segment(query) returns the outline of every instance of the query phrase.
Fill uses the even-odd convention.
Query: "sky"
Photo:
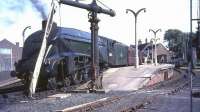
[[[98,18],[102,21],[99,22],[99,35],[114,39],[128,45],[134,44],[134,24],[134,16],[130,13],[126,14],[126,8],[131,9],[137,11],[142,8],[146,8],[146,13],[142,12],[138,15],[137,20],[137,38],[143,41],[147,38],[149,42],[152,37],[154,37],[153,33],[149,32],[149,28],[154,30],[158,29],[162,29],[162,32],[157,32],[157,37],[160,38],[160,42],[162,43],[164,34],[168,29],[178,29],[184,32],[189,32],[189,1],[191,0],[99,0],[107,6],[112,9],[116,12],[116,17],[111,17],[108,15],[102,14],[98,14]],[[0,0],[0,40],[5,38],[14,43],[19,41],[21,46],[23,41],[22,33],[23,29],[27,26],[31,26],[31,29],[28,29],[25,33],[25,37],[38,30],[41,29],[41,22],[44,17],[37,11],[43,9],[43,14],[49,15],[48,14],[50,7],[50,0]],[[79,29],[85,31],[90,32],[90,24],[88,21],[88,11],[81,9],[65,5],[61,5],[60,12],[59,16],[59,5],[57,8],[55,16],[55,20],[57,24],[63,27],[67,27]],[[91,3],[91,0],[80,1],[83,3]],[[107,8],[102,5],[98,4],[104,8]]]

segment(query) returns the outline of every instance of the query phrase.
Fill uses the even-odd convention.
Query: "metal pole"
[[[13,66],[12,64],[13,60],[13,58],[12,54],[13,56],[12,49],[11,47],[10,51],[11,49],[10,54],[11,64],[10,69],[12,72],[13,68],[12,70]]]
[[[25,38],[25,32],[27,29],[31,29],[31,26],[26,26],[28,27],[25,27],[22,33],[23,39],[23,44],[24,46]]]
[[[157,65],[157,53],[156,44],[157,40],[158,40],[160,39],[156,37],[156,33],[157,35],[158,31],[161,31],[161,29],[158,29],[155,31],[151,29],[149,29],[149,32],[153,31],[152,32],[154,33],[154,37],[155,38],[151,39],[155,41],[155,50],[154,54],[156,55],[154,55],[155,61],[155,65]]]
[[[153,65],[153,59],[154,55],[153,54],[154,54],[153,47],[153,40],[151,40],[152,47],[152,62],[151,62]]]
[[[191,73],[192,65],[192,56],[191,58],[192,54],[193,53],[190,54],[189,51],[190,53],[192,49],[192,44],[191,46],[192,42],[191,43],[192,39],[191,41],[192,37],[192,0],[190,0],[190,34],[189,49],[188,54],[189,52],[188,56],[190,57],[188,57],[189,61],[188,68],[188,73],[190,77],[191,75],[191,79],[189,80],[191,80],[190,85],[190,111],[192,112],[193,111],[192,106],[193,108],[192,103],[192,80],[193,78]]]
[[[47,24],[45,30],[43,38],[41,45],[41,46],[38,56],[36,60],[35,66],[32,76],[29,88],[29,94],[31,98],[34,93],[35,93],[38,80],[40,72],[40,70],[42,66],[43,60],[45,56],[45,53],[47,45],[47,38],[49,37],[53,22],[51,21],[53,21],[53,17],[55,9],[55,5],[53,2],[52,6],[51,11],[49,15],[47,20]]]
[[[68,5],[75,7],[76,7],[88,10],[89,11],[99,13],[103,13],[109,15],[113,17],[115,16],[115,12],[111,9],[107,10],[108,9],[104,9],[98,6],[99,5],[85,4],[81,3],[69,0],[58,0],[59,2],[60,3]]]
[[[157,41],[155,40],[155,65],[157,65],[157,44],[156,46],[157,42],[156,44]],[[156,33],[155,35],[155,39],[156,39]]]
[[[138,47],[137,34],[137,18],[138,14],[142,11],[146,12],[146,10],[147,9],[143,8],[141,9],[136,12],[134,12],[134,11],[130,9],[126,9],[126,13],[130,12],[129,11],[134,15],[135,19],[135,68],[138,68],[139,64],[139,60],[138,51]]]
[[[135,52],[136,51],[135,55],[136,63],[135,68],[138,68],[139,64],[139,60],[138,51],[138,47],[137,34],[137,14],[135,17],[135,50],[136,48]]]
[[[89,21],[91,24],[90,31],[91,29],[91,43],[92,41],[91,48],[92,53],[91,51],[92,62],[91,65],[92,63],[91,67],[92,65],[92,74],[91,81],[92,81],[91,85],[90,92],[93,92],[95,89],[94,88],[97,75],[99,75],[99,57],[98,42],[98,31],[99,27],[98,26],[98,22],[100,21],[97,17],[97,13],[95,12],[90,12],[89,15]],[[97,5],[95,0],[93,0],[92,6],[93,4],[94,6]]]

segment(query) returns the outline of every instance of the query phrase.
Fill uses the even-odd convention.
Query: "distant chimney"
[[[19,42],[16,42],[16,46],[19,47]]]
[[[140,39],[138,42],[138,45],[141,45],[142,43],[142,41]]]
[[[45,30],[47,22],[47,20],[43,20],[42,23],[42,30]]]
[[[146,45],[148,43],[148,39],[146,37],[145,41]]]

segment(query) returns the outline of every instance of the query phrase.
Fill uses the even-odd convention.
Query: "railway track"
[[[9,79],[2,82],[0,82],[0,94],[5,94],[13,92],[21,91],[25,89],[25,87],[22,83],[20,79],[14,78],[10,79]]]
[[[13,84],[14,84],[21,81],[20,79],[14,78],[10,78],[12,79],[8,79],[0,82],[0,88],[5,87],[3,86],[7,86]]]
[[[160,88],[160,90],[156,88],[150,88],[152,89],[146,88],[140,90],[127,93],[120,94],[106,94],[102,96],[104,97],[99,97],[92,100],[85,101],[79,101],[83,103],[74,103],[72,104],[77,106],[67,105],[69,106],[64,105],[61,109],[57,108],[56,110],[56,108],[50,111],[65,112],[72,112],[83,111],[81,112],[89,111],[93,111],[100,110],[103,108],[108,107],[108,108],[121,103],[122,102],[126,100],[133,99],[134,97],[132,96],[136,96],[140,94],[144,94],[149,93],[149,95],[147,95],[144,97],[143,97],[138,101],[134,99],[136,103],[132,104],[134,102],[130,102],[130,105],[127,106],[122,108],[121,107],[116,111],[125,112],[132,112],[136,111],[141,108],[142,108],[147,104],[151,103],[151,101],[155,99],[157,96],[162,95],[170,95],[175,94],[188,85],[189,81],[184,80],[180,82],[179,81],[181,80],[174,80],[172,81],[176,83],[173,85],[173,89],[170,85],[169,88],[165,87]],[[37,100],[38,99],[43,101],[47,100],[46,99],[46,96],[54,94],[57,94],[57,92],[48,91],[44,92],[42,92],[36,93]],[[72,93],[71,94],[73,98],[76,94],[72,94],[77,91],[73,91],[69,91],[70,89],[71,88],[73,89],[78,87],[73,86],[75,87],[65,88],[64,90],[58,92],[64,93],[62,94],[68,93]],[[87,95],[83,95],[83,98],[81,98],[83,100]],[[80,99],[80,97],[78,98],[74,97],[76,98],[76,100]],[[41,93],[44,96],[44,97],[41,97]],[[159,85],[164,85],[165,86],[165,84],[161,84]],[[81,94],[80,91],[78,91],[76,92],[78,92]],[[166,91],[163,91],[163,89],[165,90],[166,88]],[[67,107],[68,108],[63,108],[63,107]],[[169,83],[171,83],[170,80]],[[90,96],[93,97],[93,95]]]
[[[78,112],[92,111],[97,110],[99,108],[113,104],[119,102],[123,100],[128,99],[134,95],[139,94],[146,93],[150,90],[142,90],[135,91],[128,94],[123,95],[119,96],[114,96],[101,99],[91,102],[75,106],[63,109],[64,110],[56,110],[56,112],[75,112],[80,111]],[[181,82],[176,85],[177,87],[169,89],[167,90],[169,91],[160,92],[156,92],[152,95],[144,97],[140,102],[138,102],[131,106],[122,108],[122,109],[118,111],[123,112],[134,112],[138,110],[139,109],[144,107],[144,105],[149,103],[159,95],[169,95],[174,94],[178,92],[190,83],[190,81],[185,81],[187,82]]]
[[[200,75],[199,74],[195,74],[197,75],[195,76],[192,84],[192,96],[198,98],[200,98]]]
[[[64,109],[60,110],[56,110],[56,112],[79,112],[94,111],[99,109],[97,108],[102,108],[109,105],[114,105],[120,102],[123,102],[123,100],[126,100],[130,98],[134,95],[141,94],[145,94],[149,92],[150,94],[150,90],[146,89],[142,89],[140,90],[139,90],[132,92],[128,94],[115,96],[103,98],[95,101],[79,105],[71,107],[68,107]],[[151,90],[151,95],[148,95],[146,96],[142,99],[133,105],[129,105],[128,107],[122,107],[117,111],[122,112],[134,112],[141,108],[142,108],[147,104],[151,103],[151,101],[155,99],[157,96],[162,95],[170,95],[175,94],[188,85],[191,82],[188,80],[186,81],[182,81],[174,86],[173,88],[167,88],[167,90],[165,91],[162,90],[158,91]],[[178,80],[174,80],[175,83]],[[181,78],[183,78],[182,76]],[[169,83],[171,83],[170,81]]]
[[[76,111],[80,112],[91,111],[95,109],[96,108],[98,108],[109,104],[120,100],[122,98],[118,97],[108,97],[106,98],[101,99],[91,102],[87,103],[80,105],[79,105],[72,107],[61,110],[56,110],[56,112],[78,112]]]
[[[129,107],[120,111],[121,112],[136,112],[136,111],[145,107],[145,105],[149,104],[153,101],[152,100],[156,99],[156,97],[158,97],[160,95],[167,95],[176,94],[178,92],[190,83],[190,81],[188,81],[182,84],[176,88],[172,89],[169,91],[165,93],[161,94],[158,93],[152,96],[148,97],[146,97],[143,101],[139,103],[135,106],[131,107]]]
[[[13,93],[15,92],[24,91],[26,89],[24,84],[22,83],[20,79],[14,78],[12,79],[11,79],[0,82],[0,95],[3,94]],[[63,87],[59,89],[52,90],[39,90],[37,91],[41,93],[39,93],[40,95],[43,91],[46,95],[48,91],[51,93],[53,91],[61,92],[66,93],[88,93],[87,87],[88,81],[87,83],[81,84],[72,85],[68,87]],[[36,91],[36,94],[32,96],[34,97],[34,96],[38,97],[38,93]]]

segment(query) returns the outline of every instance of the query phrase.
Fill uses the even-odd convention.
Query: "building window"
[[[11,54],[12,49],[8,48],[0,48],[0,54],[3,55],[11,55],[12,53]]]
[[[9,71],[13,70],[12,59],[12,49],[10,48],[0,48],[0,71]]]

